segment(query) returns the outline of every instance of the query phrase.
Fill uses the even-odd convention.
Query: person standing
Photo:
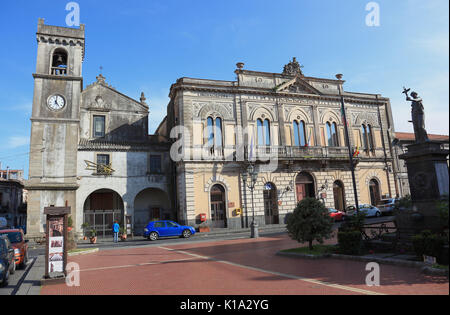
[[[118,243],[118,236],[120,228],[120,227],[117,221],[115,221],[113,225],[114,241],[114,243]]]

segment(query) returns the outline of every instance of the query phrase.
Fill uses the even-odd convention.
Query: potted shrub
[[[73,220],[71,216],[69,216],[68,219],[68,232],[71,232],[73,229]]]
[[[208,223],[206,222],[202,222],[204,223],[201,223],[198,229],[199,231],[199,233],[207,233],[211,231]]]
[[[89,229],[89,223],[86,222],[82,224],[81,227],[83,230],[83,240],[87,240],[88,236],[87,238],[87,232]]]
[[[90,243],[92,244],[96,244],[97,240],[97,233],[95,229],[92,229],[90,233]]]
[[[125,228],[123,227],[122,226],[119,230],[119,234],[120,238],[122,241],[126,241],[127,237],[127,232]]]

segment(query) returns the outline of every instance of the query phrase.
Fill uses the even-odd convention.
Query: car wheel
[[[5,272],[3,276],[2,282],[0,283],[0,287],[4,287],[8,285],[8,279],[9,277],[8,272]]]
[[[28,256],[28,251],[26,251],[24,257],[22,264],[20,265],[21,269],[26,269],[27,264],[29,259]]]
[[[184,230],[182,234],[184,239],[185,237],[186,239],[191,237],[192,233],[188,230]]]
[[[158,240],[158,234],[156,232],[152,232],[151,234],[150,232],[149,238],[151,241],[155,241]]]
[[[375,214],[376,217],[381,217],[381,213],[380,212],[376,212],[376,216]]]

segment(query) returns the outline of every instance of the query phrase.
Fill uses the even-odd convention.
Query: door
[[[168,221],[166,222],[167,226],[167,230],[168,236],[180,236],[182,232],[179,225],[176,224],[172,222]]]
[[[376,206],[378,205],[381,199],[380,188],[378,182],[374,179],[372,179],[369,184],[370,195],[371,201],[371,205]]]
[[[169,236],[169,230],[166,224],[166,222],[155,222],[154,225],[154,227],[161,237],[165,237]]]
[[[265,184],[265,189],[263,193],[264,195],[265,221],[266,225],[277,224],[279,223],[278,210],[278,199],[277,190],[274,184],[270,183]]]
[[[306,185],[304,184],[296,184],[297,196],[297,202],[299,202],[306,198]]]
[[[339,181],[336,181],[333,185],[333,189],[334,199],[335,209],[340,211],[344,211],[345,209],[345,196],[343,184]]]
[[[215,185],[211,190],[211,216],[212,226],[216,228],[226,228],[226,213],[225,196],[225,192],[224,188],[220,185]]]

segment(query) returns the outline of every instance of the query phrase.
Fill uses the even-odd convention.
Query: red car
[[[336,221],[342,221],[344,218],[344,212],[339,211],[335,209],[330,208],[328,209],[329,211],[330,217],[334,219]]]
[[[21,268],[25,268],[28,261],[28,240],[25,241],[23,231],[20,229],[11,229],[7,230],[0,230],[0,235],[6,235],[10,241],[14,250],[15,264]]]

